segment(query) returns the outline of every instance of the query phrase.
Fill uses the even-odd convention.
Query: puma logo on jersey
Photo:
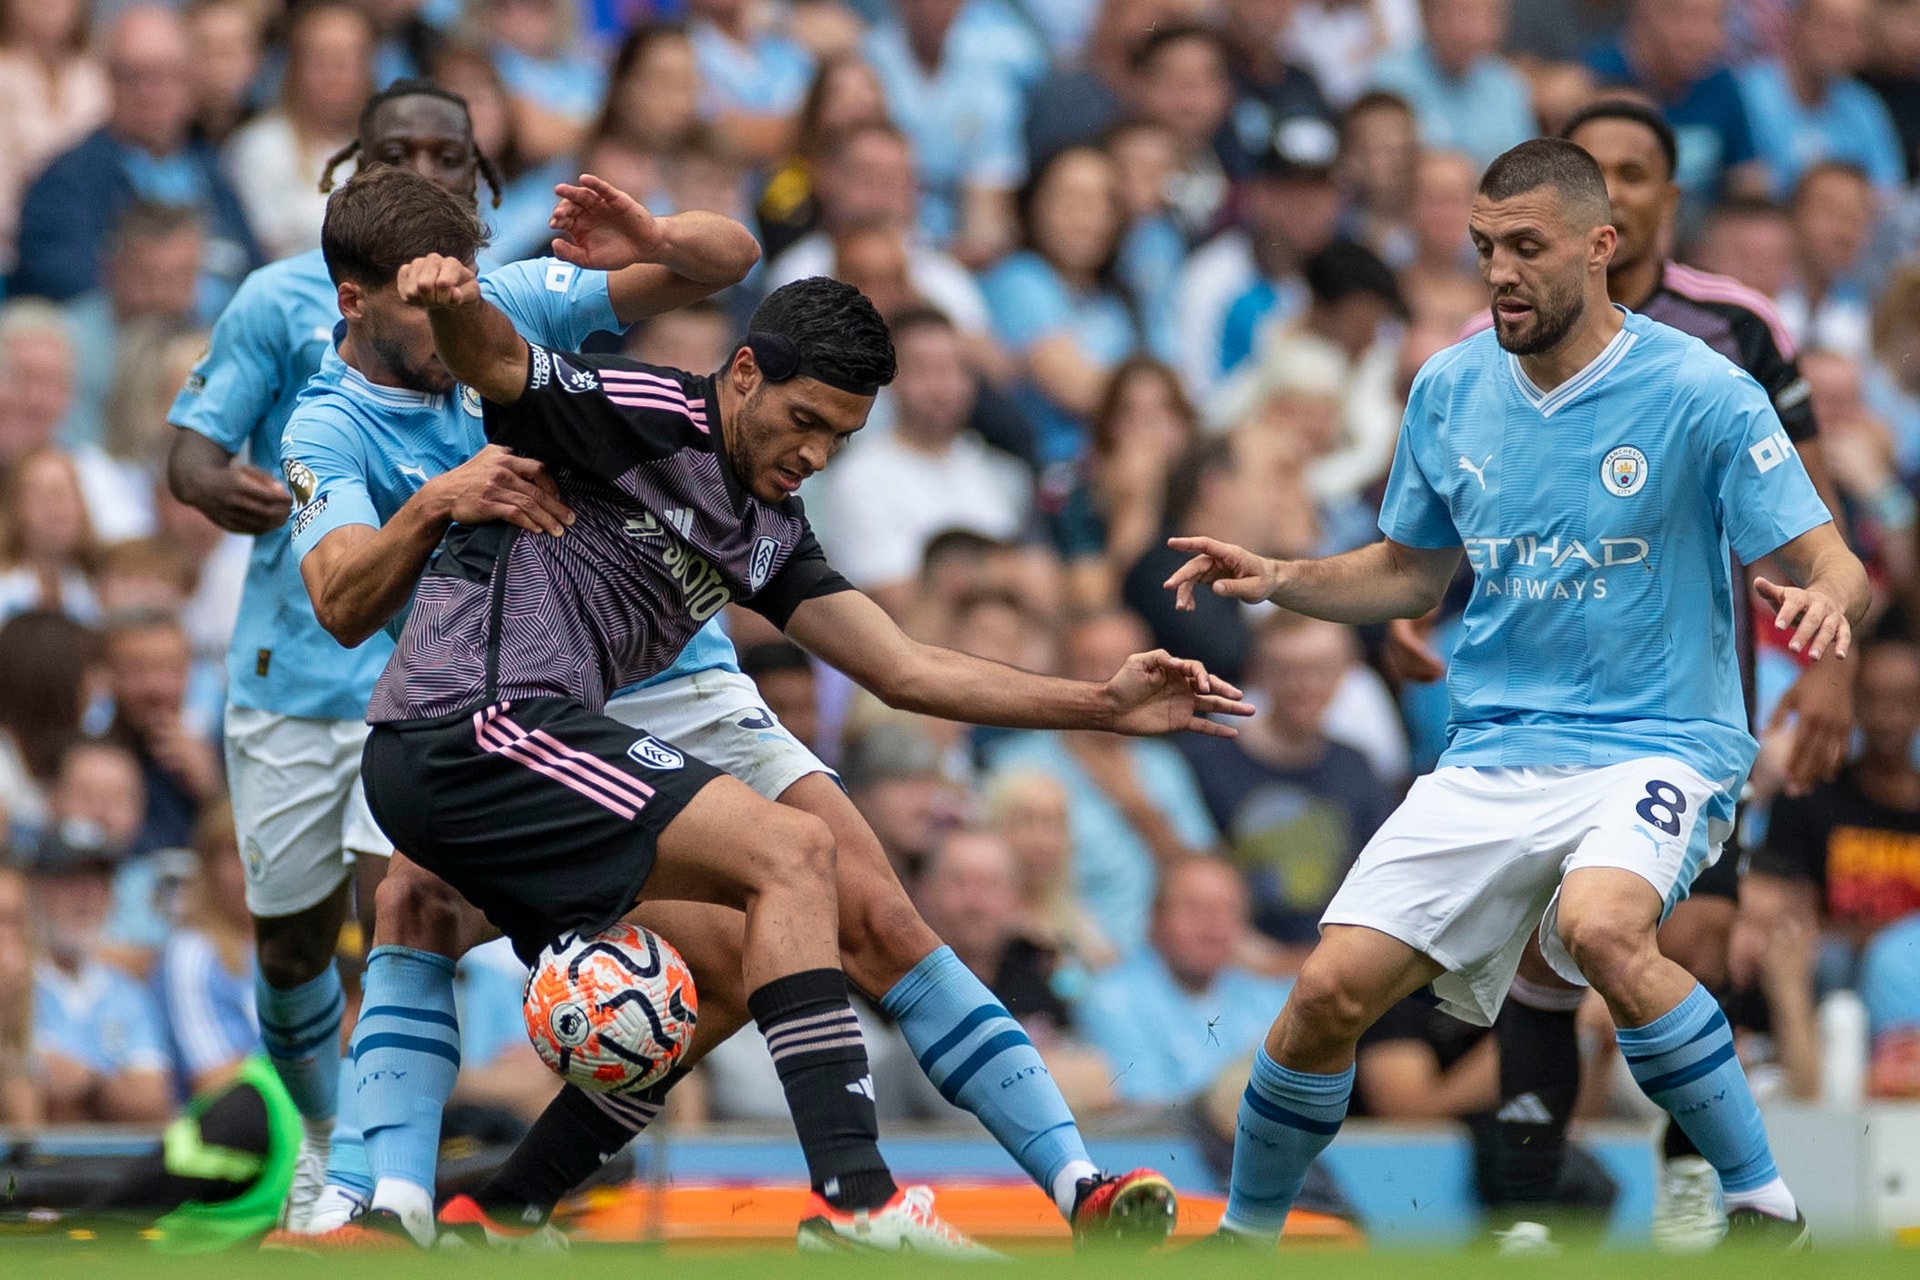
[[[1494,455],[1490,453],[1477,467],[1466,455],[1459,455],[1458,460],[1458,469],[1472,473],[1478,481],[1483,492],[1488,488],[1484,470]]]
[[[416,479],[423,484],[427,481],[428,477],[424,469],[417,466],[405,464],[396,464],[396,470],[403,477],[408,477]]]

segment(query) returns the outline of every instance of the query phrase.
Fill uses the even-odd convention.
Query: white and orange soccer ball
[[[663,938],[646,928],[623,922],[592,936],[565,935],[543,950],[526,983],[524,1006],[527,1031],[538,1054],[558,1075],[587,1090],[625,1094],[646,1088],[663,1078],[683,1056],[692,1038],[697,1017],[697,997],[691,973],[679,952]]]

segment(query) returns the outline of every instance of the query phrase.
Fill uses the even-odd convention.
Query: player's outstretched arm
[[[1869,582],[1863,565],[1845,544],[1835,526],[1828,522],[1812,528],[1774,551],[1797,586],[1785,586],[1764,578],[1755,578],[1755,591],[1776,612],[1775,625],[1781,631],[1793,631],[1787,648],[1817,661],[1829,653],[1842,661],[1851,650],[1851,629],[1863,618],[1870,602]]]
[[[222,530],[253,536],[276,528],[288,521],[292,499],[283,484],[268,471],[237,461],[224,447],[193,429],[178,428],[166,463],[169,489],[177,499],[201,511]]]
[[[483,298],[475,270],[456,259],[432,253],[402,265],[397,274],[397,292],[403,302],[426,309],[433,328],[436,350],[452,375],[498,405],[515,403],[525,389],[530,349],[504,313]]]
[[[1196,588],[1209,587],[1215,594],[1248,602],[1271,601],[1297,612],[1340,623],[1365,624],[1422,616],[1440,602],[1458,564],[1462,548],[1416,548],[1387,539],[1340,555],[1314,560],[1276,560],[1206,537],[1173,537],[1168,545],[1193,556],[1163,584],[1176,593],[1176,608],[1191,612]]]
[[[913,640],[871,599],[854,590],[810,598],[797,607],[785,627],[787,635],[895,708],[974,724],[1033,729],[1100,729],[1140,736],[1191,730],[1217,736],[1234,736],[1233,727],[1203,718],[1211,714],[1252,715],[1239,690],[1206,672],[1201,663],[1158,651],[1132,656],[1121,670],[1103,684],[1044,676]]]
[[[760,247],[751,232],[739,222],[719,214],[697,210],[658,218],[628,194],[592,174],[582,174],[577,184],[561,183],[554,190],[560,200],[549,222],[556,235],[552,247],[556,257],[584,268],[608,271],[609,296],[616,317],[623,326],[690,303],[743,280],[760,258]]]

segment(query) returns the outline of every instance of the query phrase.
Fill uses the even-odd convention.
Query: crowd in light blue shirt
[[[1889,192],[1904,186],[1907,173],[1903,147],[1883,99],[1857,80],[1842,77],[1825,86],[1819,102],[1806,104],[1793,88],[1784,65],[1777,59],[1750,65],[1737,74],[1758,152],[1768,169],[1776,198],[1788,197],[1806,169],[1822,161],[1851,162],[1865,171],[1876,187]]]
[[[1074,1008],[1075,1023],[1085,1040],[1103,1053],[1112,1070],[1115,1094],[1124,1101],[1143,1104],[1183,1102],[1205,1090],[1230,1069],[1244,1071],[1244,1062],[1266,1037],[1275,1010],[1283,1007],[1293,980],[1264,977],[1239,968],[1226,968],[1201,992],[1179,984],[1156,949],[1143,946],[1114,967],[1094,974]]]
[[[1372,73],[1375,86],[1404,98],[1414,112],[1423,146],[1464,152],[1481,166],[1537,133],[1531,90],[1525,78],[1507,59],[1491,54],[1477,59],[1457,77],[1441,67],[1425,41],[1379,60]]]

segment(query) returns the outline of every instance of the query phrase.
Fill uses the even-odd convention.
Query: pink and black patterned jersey
[[[561,353],[533,345],[525,391],[513,405],[484,404],[487,438],[546,465],[577,520],[560,538],[530,533],[503,523],[454,528],[427,568],[393,658],[375,688],[367,719],[374,723],[423,719],[513,698],[568,697],[597,712],[612,691],[657,675],[723,606],[737,600],[783,626],[803,600],[850,588],[827,563],[796,498],[768,506],[740,487],[722,448],[713,379],[617,357]]]

